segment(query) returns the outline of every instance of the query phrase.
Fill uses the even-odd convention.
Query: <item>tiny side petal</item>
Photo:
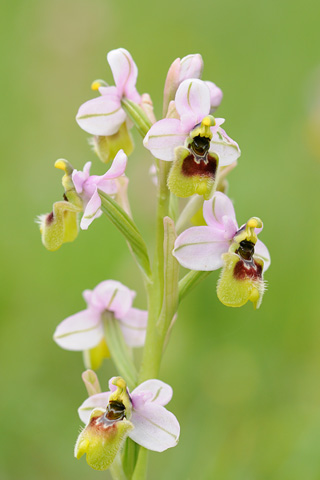
[[[101,199],[96,189],[86,206],[81,220],[80,227],[82,230],[86,230],[93,221],[94,219],[99,217],[101,214],[101,209],[100,211],[101,203]]]
[[[169,448],[176,446],[178,442],[180,433],[180,426],[178,421],[175,416],[164,407],[154,403],[146,403],[140,410],[133,410],[131,421],[135,427],[129,434],[130,438],[140,445],[150,450],[161,452]]]
[[[151,392],[152,396],[148,401],[164,406],[171,400],[173,393],[171,386],[159,380],[155,379],[151,379],[144,382],[134,389],[132,393],[132,400],[134,405],[134,399],[135,395],[144,392]]]
[[[235,213],[232,201],[229,198],[229,197],[221,192],[216,192],[210,200],[204,202],[203,209],[203,215],[205,220],[208,225],[214,227],[224,229],[225,222],[224,217],[226,216],[233,220],[235,229],[234,228],[233,236],[237,230],[237,225]]]
[[[213,136],[210,145],[210,151],[216,153],[219,158],[219,162],[220,168],[231,164],[237,160],[240,157],[241,153],[239,146],[235,141],[231,139],[220,126],[219,129],[213,133]]]
[[[258,239],[258,240],[255,246],[255,255],[259,256],[264,262],[263,272],[264,271],[265,272],[269,267],[271,263],[271,258],[268,249],[264,243]]]
[[[118,152],[114,159],[112,164],[109,170],[102,176],[101,176],[99,182],[98,180],[98,185],[103,181],[107,179],[114,179],[124,174],[127,164],[127,156],[122,149],[118,151]]]

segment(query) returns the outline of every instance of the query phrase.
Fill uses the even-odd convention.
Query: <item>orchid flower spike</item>
[[[125,440],[128,436],[137,443],[147,449],[160,452],[177,445],[180,432],[180,426],[175,416],[164,407],[172,399],[172,390],[169,385],[156,379],[148,380],[141,384],[130,393],[124,380],[120,377],[112,377],[109,382],[110,391],[90,396],[80,407],[78,411],[80,418],[86,425],[79,436],[75,448],[75,457],[79,459],[85,452],[87,463],[96,470],[106,470],[113,462],[117,454],[121,449]]]
[[[140,347],[144,345],[148,315],[147,311],[137,309],[132,306],[136,293],[119,282],[112,280],[107,280],[100,283],[92,290],[84,290],[83,296],[87,304],[87,308],[67,318],[58,325],[53,337],[56,343],[61,347],[67,350],[80,351],[84,351],[84,361],[87,368],[95,369],[99,368],[104,358],[108,358],[110,355],[107,345],[109,339],[105,339],[104,333],[103,322],[108,321],[108,317],[118,319],[126,344],[131,347]]]
[[[81,230],[86,230],[93,220],[102,215],[101,206],[101,200],[98,192],[98,188],[109,195],[116,195],[118,190],[118,186],[115,180],[124,174],[127,163],[127,157],[123,150],[120,150],[115,157],[113,162],[109,170],[104,175],[100,176],[94,175],[90,176],[91,162],[87,162],[84,167],[83,171],[74,170],[72,174],[72,180],[76,191],[79,197],[82,199],[84,212],[80,225]]]
[[[136,85],[138,69],[129,52],[122,48],[108,52],[107,59],[113,74],[115,86],[106,86],[105,82],[97,79],[91,86],[93,90],[98,90],[101,96],[88,101],[81,105],[77,114],[76,120],[81,128],[94,136],[92,143],[95,151],[103,162],[107,162],[115,157],[116,152],[122,148],[127,155],[132,154],[133,146],[133,142],[129,130],[131,124],[121,104],[122,99],[126,98],[138,104],[141,102],[141,98],[136,89]]]
[[[62,184],[64,188],[64,201],[59,201],[54,203],[52,212],[48,214],[40,215],[37,220],[39,224],[43,245],[50,251],[55,251],[61,247],[63,243],[71,242],[75,240],[78,234],[78,215],[82,210],[82,202],[75,189],[72,180],[73,167],[67,160],[62,159],[55,161],[55,167],[66,172],[62,179]]]
[[[209,271],[224,267],[218,285],[218,297],[226,306],[242,306],[250,299],[256,308],[260,305],[265,287],[263,275],[270,265],[270,255],[266,246],[256,236],[262,229],[262,221],[254,216],[243,226],[239,229],[236,219],[234,208],[230,199],[224,193],[216,192],[210,201],[204,201],[203,215],[207,225],[189,228],[177,237],[173,254],[181,265],[192,270]]]
[[[168,118],[158,121],[151,127],[144,140],[144,146],[149,149],[155,157],[167,161],[174,161],[168,179],[168,185],[172,193],[180,197],[186,197],[195,194],[203,195],[205,199],[209,199],[213,194],[218,166],[222,167],[233,163],[240,155],[239,145],[229,137],[221,127],[224,122],[222,118],[215,118],[210,114],[212,93],[207,83],[197,79],[190,79],[182,82],[177,90],[175,98],[175,108],[180,118]]]

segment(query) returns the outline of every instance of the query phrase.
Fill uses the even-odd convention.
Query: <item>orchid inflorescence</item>
[[[121,47],[108,53],[107,58],[113,74],[115,86],[110,86],[103,80],[93,81],[92,89],[101,95],[80,105],[76,119],[80,127],[91,135],[90,144],[101,161],[112,165],[103,176],[90,175],[91,161],[87,162],[82,171],[74,169],[67,160],[58,159],[54,166],[64,172],[62,183],[64,190],[63,200],[54,203],[51,213],[38,217],[43,245],[50,251],[58,250],[64,243],[75,241],[80,230],[86,230],[94,220],[105,214],[124,236],[142,274],[148,301],[148,311],[132,307],[136,293],[118,281],[105,279],[93,289],[83,291],[86,308],[60,322],[54,334],[54,339],[58,345],[67,350],[82,351],[86,370],[82,377],[89,395],[79,409],[79,417],[86,425],[79,435],[75,448],[75,455],[78,459],[85,453],[88,464],[96,470],[110,469],[113,479],[145,479],[147,450],[163,451],[176,445],[179,439],[180,427],[176,417],[164,407],[172,397],[172,388],[158,379],[161,360],[181,301],[190,290],[213,270],[222,269],[217,288],[217,297],[225,306],[240,307],[250,300],[256,309],[260,306],[265,288],[264,273],[270,265],[270,256],[266,246],[257,238],[264,226],[258,217],[252,217],[239,228],[232,202],[227,195],[228,183],[226,177],[237,164],[241,149],[221,126],[226,120],[212,116],[222,101],[222,90],[212,82],[201,80],[203,65],[202,56],[197,54],[175,60],[169,69],[165,83],[163,103],[163,119],[156,121],[150,96],[146,94],[140,95],[136,88],[138,69],[129,52]],[[156,248],[152,265],[147,246],[133,218],[127,193],[129,181],[125,174],[128,156],[132,154],[134,147],[131,130],[134,126],[141,135],[144,147],[154,156],[151,172],[157,192]],[[102,393],[95,371],[111,356],[119,375],[109,380],[109,391]],[[141,366],[138,371],[133,360],[132,348],[144,347]],[[190,270],[179,280],[180,265]],[[133,441],[141,447],[133,449]]]

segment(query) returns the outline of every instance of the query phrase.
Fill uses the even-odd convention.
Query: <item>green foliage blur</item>
[[[224,99],[217,115],[227,118],[225,127],[230,136],[239,142],[242,152],[238,167],[230,175],[229,196],[233,199],[240,225],[252,216],[262,217],[265,227],[261,238],[269,247],[273,263],[266,276],[269,285],[260,310],[254,311],[251,304],[237,310],[219,304],[215,292],[218,272],[214,272],[184,300],[162,366],[161,379],[174,386],[174,397],[169,406],[181,422],[181,438],[178,447],[162,454],[151,453],[148,478],[155,480],[316,480],[320,478],[320,425],[319,190],[319,97],[320,35],[319,26],[320,4],[315,0],[235,0],[171,1],[123,0],[17,0],[2,3],[0,19],[1,53],[1,212],[1,317],[0,332],[1,400],[0,480],[103,479],[110,474],[92,471],[83,460],[73,459],[73,447],[81,425],[76,410],[87,395],[80,377],[83,369],[81,354],[62,350],[51,339],[58,322],[85,307],[81,292],[111,277],[138,291],[136,307],[145,308],[145,298],[139,273],[127,250],[124,240],[105,217],[95,222],[87,232],[81,232],[77,240],[52,254],[42,246],[35,216],[51,211],[52,203],[62,197],[61,172],[53,168],[56,158],[66,158],[78,169],[91,159],[94,173],[101,174],[106,170],[89,148],[86,135],[74,120],[79,105],[96,94],[89,89],[94,78],[112,79],[105,57],[109,50],[120,47],[128,48],[139,68],[138,90],[152,95],[156,113],[160,118],[163,86],[167,70],[174,58],[201,52],[205,63],[203,79],[213,81],[224,90]],[[153,242],[154,216],[154,188],[147,175],[152,160],[136,134],[136,150],[129,160],[130,196],[135,219],[149,244]],[[116,373],[110,360],[98,374],[105,390],[108,378]]]

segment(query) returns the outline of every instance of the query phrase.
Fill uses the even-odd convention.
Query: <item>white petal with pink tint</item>
[[[168,161],[174,161],[174,150],[176,147],[184,144],[187,134],[181,127],[180,119],[164,119],[157,122],[151,127],[143,141],[144,146],[151,151],[152,154],[157,158]]]
[[[99,195],[96,189],[86,206],[80,223],[80,227],[82,230],[86,230],[93,221],[95,219],[102,215],[102,211],[100,210],[101,204],[101,200]]]
[[[136,395],[145,392],[150,392],[153,394],[148,401],[156,403],[163,406],[167,404],[171,400],[173,393],[171,386],[159,380],[155,379],[151,379],[144,382],[137,387],[133,390],[132,394],[133,406],[134,404],[134,400]]]
[[[91,396],[83,402],[81,406],[79,407],[78,412],[80,418],[86,425],[90,419],[90,415],[92,411],[96,408],[100,408],[104,410],[105,410],[108,404],[110,393],[111,392],[104,392],[102,393],[96,394],[92,396]]]
[[[210,152],[213,152],[217,154],[219,158],[219,166],[221,167],[229,165],[235,161],[240,157],[241,153],[239,146],[235,141],[230,138],[222,128],[219,128],[213,135],[213,137],[210,143]]]
[[[114,312],[115,318],[121,318],[127,313],[131,306],[136,293],[118,281],[111,280],[107,280],[98,284],[91,293],[90,300],[90,306],[100,311],[108,310]]]
[[[111,166],[107,172],[101,177],[100,176],[101,180],[110,179],[114,179],[124,174],[127,164],[127,156],[122,149],[120,150],[119,150],[114,159]]]
[[[119,129],[121,125],[126,119],[126,115],[121,106],[121,103],[116,91],[115,87],[107,87],[112,90],[109,95],[104,95],[88,101],[81,105],[77,114],[76,119],[80,127],[87,132],[94,135],[105,136],[115,134]]]
[[[201,226],[199,227],[193,227],[186,230],[178,236],[175,243],[175,247],[172,253],[181,265],[191,270],[202,271],[208,271],[215,270],[221,267],[223,264],[221,257],[222,253],[228,252],[230,242],[225,240],[224,235],[224,231],[206,226]]]
[[[259,256],[264,261],[264,265],[263,269],[264,273],[269,267],[271,263],[270,253],[265,245],[262,241],[258,240],[255,246],[254,251],[255,252],[254,254],[255,256]]]
[[[178,442],[180,433],[180,426],[178,421],[174,415],[162,406],[155,403],[147,402],[138,410],[133,410],[131,419],[130,420],[134,425],[135,428],[129,433],[129,437],[137,443],[150,450],[161,452],[169,448],[176,446]]]
[[[57,327],[53,337],[56,343],[61,347],[68,350],[81,351],[93,348],[100,342],[103,336],[103,331],[100,319],[100,314],[94,310],[90,309],[86,309],[75,314],[67,318],[62,322]]]
[[[189,79],[182,82],[177,91],[175,99],[176,107],[181,119],[182,128],[188,131],[192,130],[196,124],[200,123],[205,116],[209,114],[210,110],[210,91],[207,85],[202,81],[198,79]]]
[[[107,59],[113,74],[116,86],[120,97],[124,96],[137,103],[141,102],[140,101],[140,96],[137,91],[135,86],[137,79],[138,71],[137,67],[130,54],[127,50],[123,48],[119,48],[111,51],[107,54]]]
[[[221,192],[216,192],[210,200],[204,202],[203,207],[203,215],[207,225],[211,226],[215,228],[225,230],[226,220],[225,216],[229,218],[231,225],[233,222],[234,226],[232,233],[230,231],[230,240],[234,235],[238,228],[234,209],[232,201],[226,195]]]
[[[201,54],[191,54],[182,58],[180,62],[179,83],[180,83],[187,79],[194,78],[200,78],[202,74],[203,68],[203,60]]]
[[[213,82],[207,81],[205,83],[208,87],[210,91],[210,113],[213,113],[219,106],[221,102],[223,97],[223,93],[221,89],[215,84]]]
[[[134,308],[130,308],[127,313],[119,318],[119,322],[123,333],[124,338],[127,344],[132,347],[140,347],[144,345],[145,341],[148,316],[147,311]]]

